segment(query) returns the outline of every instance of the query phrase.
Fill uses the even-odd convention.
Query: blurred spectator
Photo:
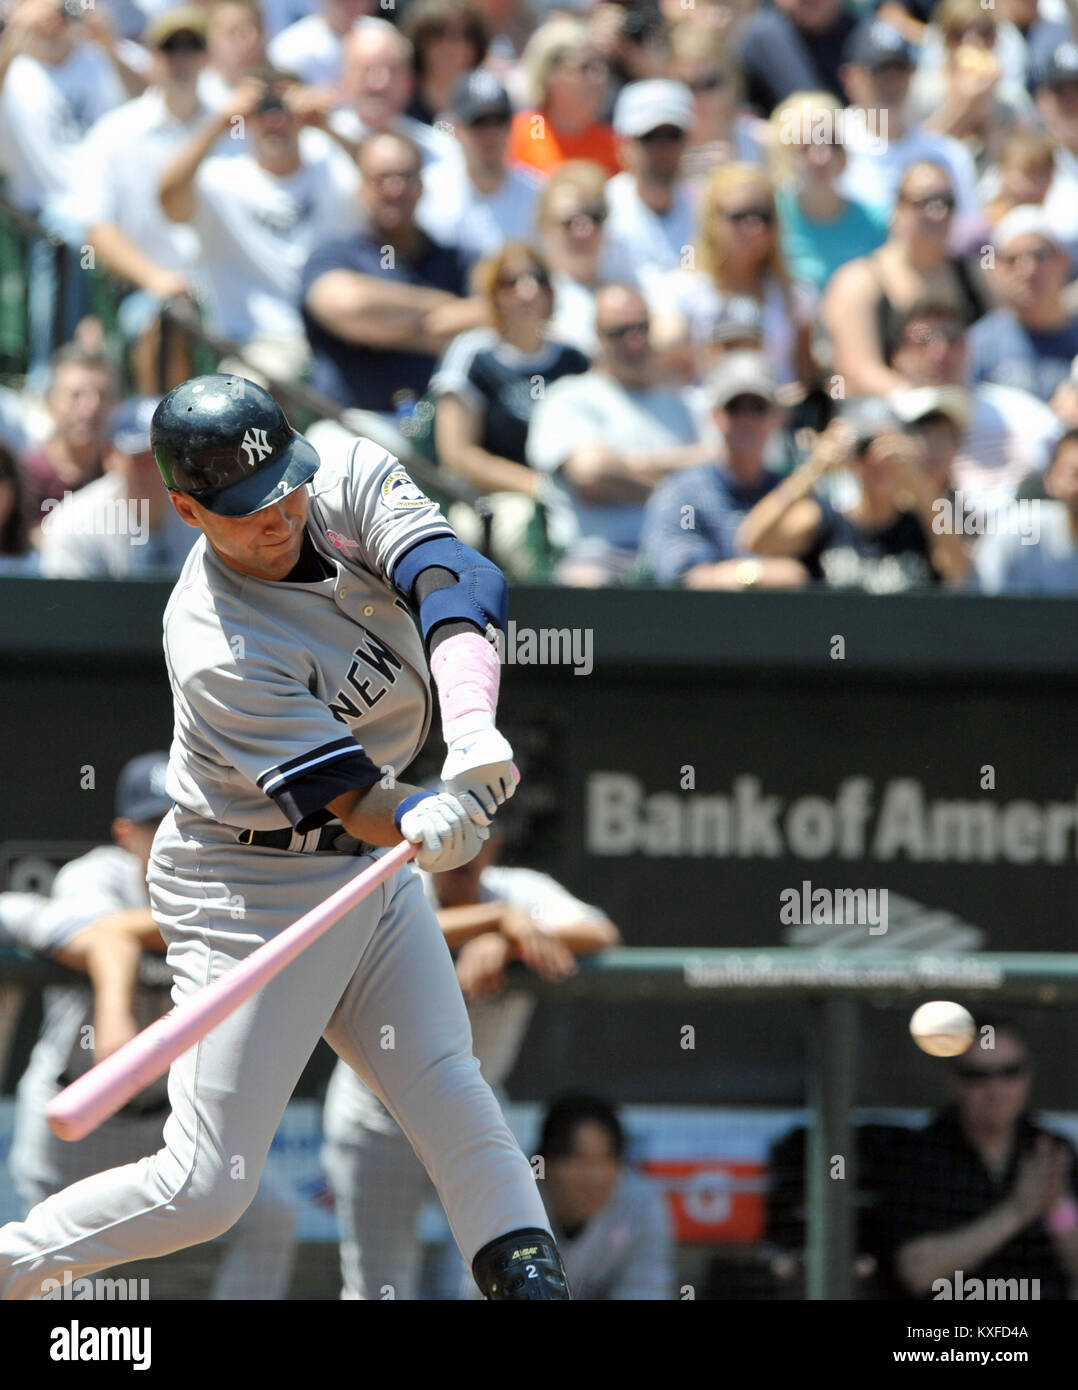
[[[1078,244],[1078,113],[1078,43],[1069,37],[1049,54],[1033,75],[1035,103],[1045,132],[1055,145],[1054,175],[1044,202],[1045,211],[1054,224],[1061,239],[1070,246]]]
[[[705,377],[729,353],[740,351],[764,352],[763,317],[760,304],[754,299],[742,296],[731,296],[726,299],[720,312],[712,326],[708,340],[703,346],[702,355]]]
[[[139,575],[177,576],[198,533],[186,525],[171,506],[150,446],[150,422],[158,401],[156,397],[138,397],[126,401],[115,411],[110,427],[111,445],[104,475],[49,510],[42,523],[41,570],[49,578],[126,578]]]
[[[683,166],[687,177],[703,177],[716,167],[731,160],[757,162],[761,157],[759,134],[762,123],[742,108],[742,79],[729,47],[714,31],[701,25],[684,23],[674,26],[671,36],[671,77],[687,86],[693,94],[695,119],[690,133]]]
[[[463,76],[450,103],[455,132],[463,158],[463,169],[458,161],[446,161],[432,166],[424,173],[423,192],[416,218],[437,241],[457,247],[469,267],[482,257],[496,253],[507,240],[527,239],[533,231],[542,181],[534,171],[506,160],[512,113],[506,89],[484,70]]]
[[[170,1115],[166,1074],[147,1085],[81,1142],[62,1141],[49,1127],[45,1109],[62,1090],[169,1010],[172,974],[161,957],[166,947],[151,915],[145,878],[154,833],[171,803],[165,791],[166,752],[143,754],[125,763],[117,782],[110,844],[97,846],[59,869],[49,898],[27,893],[0,893],[0,936],[54,958],[80,975],[45,989],[41,1031],[17,1088],[9,1170],[26,1211],[59,1190],[116,1166],[135,1163],[162,1148],[162,1128]],[[249,1207],[224,1239],[227,1246],[206,1296],[214,1300],[281,1300],[287,1295],[294,1254],[296,1211],[290,1199],[263,1179]]]
[[[306,85],[313,87],[334,87],[340,78],[343,60],[344,41],[357,20],[372,13],[377,7],[377,0],[320,0],[317,11],[299,19],[272,39],[267,48],[268,59],[276,68],[293,73]]]
[[[1014,209],[997,225],[992,238],[996,264],[992,276],[1003,304],[975,324],[969,334],[970,378],[973,383],[986,380],[1021,388],[1050,404],[1057,389],[1069,378],[1072,359],[1078,354],[1078,319],[1063,295],[1071,270],[1070,259],[1041,208],[1028,206]]]
[[[570,1092],[552,1101],[543,1122],[537,1148],[544,1161],[544,1178],[539,1187],[565,1267],[573,1297],[583,1301],[666,1300],[674,1296],[674,1250],[668,1215],[661,1194],[646,1178],[633,1172],[625,1163],[625,1134],[614,1108],[603,1099]]]
[[[976,552],[976,587],[983,593],[1063,594],[1078,595],[1078,430],[1071,429],[1057,442],[1051,461],[1044,473],[1044,487],[1048,500],[1035,500],[1024,505],[1034,508],[1033,526],[1002,528],[984,537]]]
[[[976,509],[956,497],[954,477],[958,453],[970,419],[971,401],[969,392],[961,388],[945,387],[916,387],[893,392],[887,402],[903,423],[908,433],[917,440],[921,451],[921,464],[937,499],[943,498],[959,509],[958,515],[976,514]]]
[[[971,155],[958,140],[921,127],[908,114],[910,82],[915,65],[909,48],[897,33],[879,21],[864,20],[851,38],[842,75],[849,103],[843,126],[848,160],[841,191],[866,203],[890,209],[896,201],[904,176],[914,163],[932,162],[942,166],[949,173],[956,202],[956,216],[952,234],[955,243],[967,248],[980,242],[984,218],[976,186],[976,173]]]
[[[969,388],[967,382],[967,350],[962,311],[951,301],[926,298],[911,306],[898,320],[898,342],[889,363],[903,380],[912,386],[961,388],[966,394],[970,416],[955,465],[955,479],[966,503],[988,513],[1010,502],[1017,484],[1032,470],[1042,470],[1063,427],[1049,408],[1028,392],[992,382],[980,382]]]
[[[111,271],[137,288],[119,310],[119,323],[125,338],[136,343],[131,364],[138,380],[148,386],[158,366],[157,316],[163,303],[178,295],[194,294],[192,276],[200,247],[194,229],[170,222],[161,207],[156,188],[162,171],[210,114],[198,94],[198,81],[205,62],[206,7],[184,6],[159,13],[146,29],[145,42],[152,52],[149,74],[153,83],[145,94],[110,111],[90,128],[80,151],[80,168],[71,199],[72,214],[80,217],[100,268]],[[217,151],[225,155],[240,151],[242,142],[222,140]],[[186,360],[171,368],[181,376],[190,374]]]
[[[905,384],[888,362],[898,342],[899,323],[903,310],[925,294],[946,295],[960,305],[963,322],[968,325],[985,313],[990,301],[979,269],[968,260],[949,254],[948,241],[955,208],[953,187],[944,167],[920,160],[903,175],[887,241],[873,254],[851,262],[835,271],[823,303],[823,320],[830,334],[835,371],[843,378],[846,395],[884,394]]]
[[[908,1136],[882,1204],[897,1290],[910,1297],[945,1297],[935,1282],[944,1280],[953,1299],[955,1279],[1039,1279],[1039,1291],[1025,1295],[1043,1300],[1069,1298],[1078,1280],[1078,1208],[1073,1145],[1036,1124],[1027,1112],[1034,1065],[1023,1037],[1013,1024],[1001,1021],[981,1023],[980,1041],[946,1066],[949,1104],[927,1128]]]
[[[605,245],[604,228],[607,217],[605,170],[590,161],[574,160],[558,167],[541,193],[538,209],[539,242],[545,260],[550,269],[556,306],[550,328],[551,336],[574,346],[593,357],[598,345],[595,329],[595,293],[605,277],[601,273]]]
[[[80,24],[62,0],[23,0],[11,14],[0,36],[0,159],[7,178],[7,196],[21,209],[35,213],[69,190],[78,167],[78,148],[84,134],[94,121],[126,98],[127,90],[108,51],[97,41],[103,33],[103,11],[79,11]]]
[[[412,44],[393,26],[381,17],[359,19],[346,39],[340,90],[346,105],[334,113],[331,124],[333,129],[356,146],[369,135],[392,131],[409,137],[421,150],[425,169],[438,161],[448,159],[459,166],[459,148],[450,136],[406,114],[414,89]]]
[[[568,160],[592,160],[613,175],[619,168],[613,129],[601,120],[608,70],[603,54],[590,42],[587,26],[580,21],[566,17],[549,20],[531,35],[520,62],[527,81],[529,109],[518,112],[514,120],[509,153],[514,160],[548,174]]]
[[[267,65],[262,14],[258,0],[216,0],[210,5],[207,26],[207,64],[200,76],[199,87],[203,102],[212,109],[221,110],[230,107],[234,100],[234,91],[243,79]]]
[[[471,863],[445,873],[421,875],[425,893],[456,959],[457,974],[468,1008],[475,1050],[484,1078],[499,1094],[522,1049],[535,1006],[535,996],[513,986],[505,968],[516,959],[547,980],[561,981],[574,970],[574,957],[597,952],[619,944],[618,930],[601,911],[578,900],[550,877],[528,869],[499,866],[503,822],[499,823]],[[419,1298],[420,1247],[415,1227],[423,1201],[434,1192],[425,1169],[380,1100],[343,1061],[334,1070],[326,1096],[323,1160],[335,1197],[341,1232],[342,1299],[378,1299],[388,1285],[398,1300]]]
[[[416,0],[405,12],[401,30],[412,44],[415,90],[406,114],[430,126],[447,112],[454,89],[465,76],[481,66],[487,55],[490,37],[481,11],[469,0]]]
[[[759,554],[799,558],[813,578],[837,588],[858,588],[875,593],[894,593],[947,580],[958,584],[969,570],[970,558],[966,540],[953,529],[937,531],[935,525],[937,490],[923,466],[922,452],[917,440],[902,433],[898,419],[884,403],[871,397],[850,403],[844,417],[834,420],[816,439],[808,458],[792,475],[760,500],[738,528],[735,544]],[[840,510],[814,492],[827,473],[852,465],[859,485],[859,500]]]
[[[998,192],[987,204],[987,213],[990,224],[994,225],[1015,207],[1029,205],[1043,205],[1052,183],[1054,172],[1054,144],[1047,136],[1036,132],[1018,131],[1008,136],[1003,145],[997,170]]]
[[[359,198],[366,216],[366,227],[349,238],[328,241],[314,249],[302,274],[303,312],[314,357],[313,382],[316,388],[344,405],[381,413],[396,419],[394,397],[404,392],[412,405],[426,391],[436,359],[457,334],[482,323],[486,312],[482,301],[467,299],[466,270],[460,252],[431,240],[415,222],[415,210],[422,191],[422,158],[418,146],[404,135],[388,133],[369,137],[360,148],[358,162],[361,178]]]
[[[807,387],[815,375],[811,339],[815,292],[790,279],[780,251],[774,195],[767,172],[756,166],[736,162],[716,169],[705,186],[699,209],[699,233],[687,267],[659,274],[645,267],[640,277],[657,324],[656,337],[662,347],[679,347],[694,379],[699,373],[700,348],[708,339],[728,297],[734,295],[755,299],[762,307],[766,350],[780,384],[799,381]]]
[[[600,0],[588,15],[590,37],[609,65],[611,85],[615,96],[624,85],[666,76],[669,62],[669,45],[665,21],[657,0]]]
[[[648,312],[642,296],[629,285],[609,285],[596,296],[596,326],[601,348],[594,369],[581,376],[568,377],[550,387],[536,406],[528,436],[527,457],[532,467],[559,478],[572,494],[581,538],[558,570],[563,582],[592,587],[628,579],[635,560],[645,503],[653,488],[671,472],[707,461],[712,447],[701,443],[687,394],[658,385],[656,357],[650,342]]]
[[[0,442],[0,575],[32,574],[38,571],[38,553],[30,546],[26,516],[26,507],[23,481],[13,453]]]
[[[868,256],[883,244],[887,235],[887,218],[882,209],[843,197],[835,187],[845,168],[846,158],[841,136],[841,103],[826,92],[798,92],[775,108],[771,121],[771,153],[783,257],[793,278],[822,292],[837,268],[857,257]]]
[[[665,271],[679,267],[691,246],[695,225],[694,199],[681,174],[681,159],[694,118],[692,95],[686,86],[662,78],[624,86],[614,109],[613,124],[619,142],[618,154],[625,171],[611,178],[605,190],[608,214],[605,270],[611,279],[632,279],[641,265]]]
[[[525,243],[511,242],[478,268],[476,279],[495,327],[475,329],[453,340],[431,381],[431,392],[437,399],[435,430],[439,463],[485,493],[512,492],[539,499],[549,479],[526,465],[526,447],[529,423],[537,402],[559,378],[587,373],[590,360],[578,350],[546,337],[546,330],[554,303],[549,273],[541,257]]]
[[[167,167],[160,181],[161,204],[171,221],[193,223],[201,241],[201,260],[208,287],[207,315],[211,329],[244,346],[245,355],[260,372],[287,379],[302,372],[309,352],[298,307],[301,271],[314,248],[336,231],[359,223],[356,199],[357,171],[352,161],[319,129],[303,129],[287,103],[291,78],[270,68],[241,82],[230,105],[204,125]],[[251,152],[229,158],[213,154],[218,141],[240,117],[250,133]]]
[[[116,398],[117,382],[113,364],[106,358],[90,352],[73,343],[58,350],[50,361],[50,378],[45,399],[53,430],[43,444],[21,457],[20,466],[26,487],[26,517],[31,528],[39,527],[46,501],[62,498],[66,492],[75,492],[101,475],[107,440],[108,420]]]
[[[774,9],[759,9],[748,21],[740,35],[739,54],[745,77],[747,101],[763,117],[769,116],[775,106],[795,91],[824,90],[841,97],[839,71],[847,41],[858,21],[842,0],[776,0]]]
[[[955,137],[964,143],[979,172],[998,159],[1006,136],[1021,125],[1030,125],[1034,108],[1021,80],[1007,80],[997,53],[998,16],[978,0],[943,0],[933,13],[930,29],[938,33],[942,49],[942,64],[928,70],[922,60],[911,89],[911,108],[927,129]]]
[[[758,587],[794,587],[809,577],[801,564],[783,557],[751,558],[734,543],[740,521],[782,478],[766,467],[767,449],[783,419],[776,403],[776,384],[764,354],[740,350],[725,355],[704,387],[722,441],[719,457],[697,468],[684,469],[660,483],[646,505],[641,544],[642,558],[650,574],[661,584],[680,584],[687,588],[737,590]]]

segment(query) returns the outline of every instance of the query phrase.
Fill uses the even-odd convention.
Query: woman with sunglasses
[[[927,161],[911,165],[900,183],[887,242],[871,255],[850,262],[833,274],[822,304],[822,319],[831,339],[834,372],[843,380],[845,396],[884,395],[911,384],[886,364],[899,341],[899,323],[902,312],[925,297],[952,299],[960,305],[967,325],[981,317],[990,308],[990,297],[976,263],[950,254],[948,242],[956,204],[955,193],[948,172],[941,166]]]
[[[530,108],[519,112],[514,120],[509,152],[510,159],[549,174],[568,160],[596,161],[611,176],[620,169],[613,129],[600,118],[606,102],[609,71],[606,60],[591,39],[587,24],[572,18],[555,18],[537,29],[525,48],[520,64]]]
[[[701,375],[705,348],[730,296],[748,297],[760,304],[766,352],[786,403],[802,398],[816,378],[811,342],[816,293],[790,278],[780,249],[773,187],[766,172],[752,165],[735,162],[716,169],[709,177],[701,199],[697,242],[693,250],[692,267],[657,274],[642,266],[639,278],[654,315],[656,344],[672,369],[680,369],[692,381]]]
[[[766,133],[766,125],[744,108],[740,74],[726,43],[714,30],[695,24],[676,25],[671,34],[671,78],[685,84],[694,95],[695,123],[690,132],[682,166],[686,177],[703,178],[715,168],[732,160],[759,164],[762,159],[761,136]]]
[[[498,253],[476,266],[475,285],[487,302],[494,327],[471,330],[451,342],[431,382],[430,393],[435,398],[434,437],[440,465],[486,494],[494,525],[492,535],[493,558],[517,577],[534,573],[535,551],[528,548],[526,531],[536,517],[537,502],[557,506],[547,477],[526,465],[525,451],[531,414],[548,387],[561,377],[586,373],[591,363],[579,350],[546,336],[554,302],[550,273],[543,259],[524,242],[508,242]]]
[[[549,331],[552,337],[574,346],[592,358],[598,348],[595,326],[595,294],[603,280],[601,269],[606,249],[604,230],[608,215],[605,198],[606,172],[598,165],[588,161],[570,161],[557,170],[546,184],[539,199],[537,218],[539,247],[550,272],[554,296],[554,309]]]

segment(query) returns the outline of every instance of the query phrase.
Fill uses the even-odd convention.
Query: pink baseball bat
[[[81,1139],[116,1112],[148,1084],[164,1073],[175,1059],[201,1039],[284,968],[381,883],[416,855],[420,847],[404,840],[349,882],[221,977],[175,1007],[66,1088],[50,1102],[45,1111],[53,1133],[69,1142]]]

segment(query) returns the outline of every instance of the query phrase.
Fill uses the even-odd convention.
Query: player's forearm
[[[937,1278],[953,1278],[956,1269],[974,1270],[1029,1224],[1028,1218],[1014,1208],[1009,1200],[1004,1200],[975,1220],[945,1233],[928,1235],[914,1239],[901,1247],[896,1254],[896,1267],[901,1281],[914,1294],[927,1294]]]
[[[170,220],[177,222],[190,222],[195,214],[196,206],[194,182],[198,169],[213,147],[230,126],[231,117],[227,110],[215,114],[201,130],[180,152],[163,173],[157,188],[161,206]]]
[[[356,838],[370,844],[382,847],[395,846],[401,841],[402,836],[394,821],[394,814],[400,804],[408,797],[422,792],[423,788],[399,783],[388,789],[377,783],[367,789],[350,791],[328,803],[326,808],[340,820],[345,830]]]

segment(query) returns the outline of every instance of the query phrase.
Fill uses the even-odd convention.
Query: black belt
[[[377,847],[356,839],[345,831],[342,826],[332,824],[321,827],[316,844],[305,850],[299,850],[294,852],[321,853],[332,853],[352,855],[364,855],[372,853]],[[287,851],[291,849],[294,832],[289,828],[270,831],[242,830],[237,837],[241,844]]]

